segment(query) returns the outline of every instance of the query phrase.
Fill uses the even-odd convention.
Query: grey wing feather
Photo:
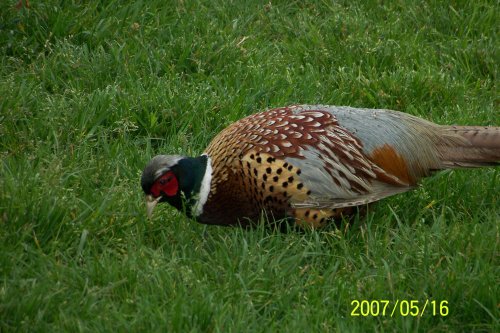
[[[336,208],[366,204],[393,195],[407,191],[415,187],[407,184],[397,184],[397,178],[394,178],[394,185],[378,180],[376,176],[365,177],[375,170],[387,177],[393,177],[375,164],[367,157],[377,148],[387,144],[391,145],[407,162],[413,177],[418,179],[426,175],[433,169],[437,169],[441,162],[435,147],[440,138],[435,130],[440,126],[424,120],[398,111],[315,105],[304,105],[296,108],[296,113],[313,110],[331,113],[338,121],[340,125],[361,142],[362,147],[354,152],[362,164],[369,167],[362,170],[355,170],[347,163],[332,159],[313,147],[307,147],[300,154],[305,158],[287,158],[288,162],[302,169],[301,179],[307,187],[311,189],[312,193],[308,201],[291,203],[295,208]],[[336,167],[327,171],[327,163]],[[363,171],[365,176],[361,177],[358,171]],[[357,149],[350,144],[349,149]],[[355,184],[356,188],[350,185]]]

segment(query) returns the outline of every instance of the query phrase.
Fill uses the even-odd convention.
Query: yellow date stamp
[[[426,299],[425,301],[413,300],[387,300],[382,299],[378,300],[351,300],[351,316],[356,317],[356,316],[369,317],[388,316],[392,317],[399,316],[408,317],[406,316],[421,317],[425,314],[435,316],[446,317],[449,313],[449,308],[448,301],[444,300],[439,301]]]

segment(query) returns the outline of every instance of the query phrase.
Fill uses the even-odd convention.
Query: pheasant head
[[[141,185],[146,197],[148,217],[151,217],[154,207],[160,202],[167,202],[171,205],[179,210],[184,212],[190,217],[196,217],[202,213],[204,204],[207,200],[210,188],[211,170],[210,159],[207,155],[203,155],[193,158],[176,155],[158,155],[151,159],[144,169],[141,179]]]

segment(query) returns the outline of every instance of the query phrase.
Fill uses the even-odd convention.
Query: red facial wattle
[[[174,196],[177,194],[179,185],[176,177],[172,171],[169,171],[157,179],[151,188],[150,193],[156,198],[162,195],[170,196]]]

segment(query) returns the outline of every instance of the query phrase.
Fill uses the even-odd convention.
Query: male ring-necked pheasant
[[[146,196],[149,216],[157,203],[165,201],[202,223],[226,225],[247,225],[261,217],[263,212],[272,219],[288,219],[300,225],[321,226],[328,221],[353,213],[353,207],[367,204],[412,189],[420,179],[437,170],[452,168],[498,165],[500,160],[500,127],[441,126],[414,116],[396,111],[315,105],[297,105],[270,110],[251,115],[232,124],[216,136],[201,156],[193,157],[159,155],[153,158],[143,170],[141,183]]]

